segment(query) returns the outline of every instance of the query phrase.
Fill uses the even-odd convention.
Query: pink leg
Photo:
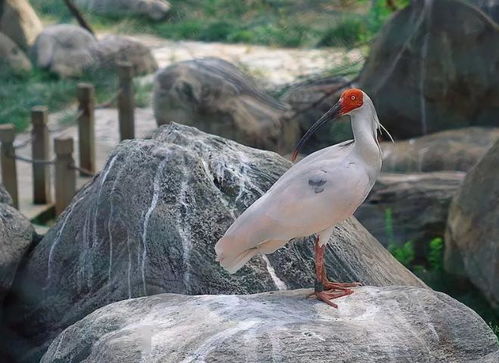
[[[324,263],[325,246],[319,246],[319,237],[317,237],[314,245],[315,257],[316,286],[314,295],[320,300],[337,309],[337,305],[331,302],[330,300],[352,294],[354,290],[350,290],[349,287],[359,286],[359,283],[343,283],[331,282],[328,280]]]

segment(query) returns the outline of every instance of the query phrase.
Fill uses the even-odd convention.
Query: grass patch
[[[337,1],[315,0],[259,0],[245,1],[223,0],[170,0],[172,7],[171,15],[167,20],[155,22],[143,17],[128,17],[98,16],[83,10],[87,18],[96,30],[103,29],[126,33],[148,33],[171,39],[188,39],[204,41],[237,42],[289,47],[340,46],[352,46],[356,43],[372,38],[393,11],[386,6],[386,1],[375,1],[373,7],[371,0],[347,0]],[[31,0],[33,7],[49,22],[68,22],[72,19],[62,0]],[[401,7],[407,4],[409,0],[395,0],[397,6]]]
[[[13,123],[18,131],[26,129],[30,123],[31,108],[35,106],[46,105],[51,113],[61,110],[76,102],[76,93],[78,82],[91,82],[95,87],[97,104],[106,102],[111,99],[117,90],[117,75],[107,71],[94,71],[86,73],[79,79],[61,79],[45,71],[36,69],[21,76],[14,76],[5,69],[0,71],[0,102],[2,106],[0,110],[0,124]],[[151,98],[152,84],[135,81],[134,86],[137,106],[144,107],[150,104]],[[62,116],[62,122],[68,123],[74,120],[73,114],[69,113]]]

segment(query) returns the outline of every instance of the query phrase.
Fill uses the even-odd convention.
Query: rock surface
[[[0,32],[0,68],[6,67],[14,73],[17,74],[25,72],[29,72],[32,68],[31,63],[24,52],[8,37],[4,34]]]
[[[236,217],[272,185],[291,163],[273,153],[254,149],[184,126],[173,124],[161,128],[151,140],[134,140],[121,143],[111,155],[105,168],[96,178],[75,196],[72,203],[33,251],[27,263],[17,278],[17,300],[13,300],[7,309],[8,323],[17,334],[24,336],[35,348],[30,350],[24,347],[15,354],[20,359],[36,359],[60,331],[100,307],[125,298],[169,292],[188,294],[252,293],[285,288],[309,287],[313,285],[313,271],[312,244],[310,240],[298,240],[266,257],[255,258],[236,275],[228,275],[215,261],[214,245]],[[372,285],[425,285],[395,260],[354,218],[338,226],[330,242],[326,256],[331,278],[343,281],[359,281]]]
[[[3,0],[0,4],[0,31],[10,38],[22,49],[26,51],[30,48],[39,34],[43,29],[43,25],[27,0]]]
[[[299,83],[290,88],[281,98],[282,101],[290,105],[291,107],[288,117],[298,122],[299,126],[300,137],[304,135],[309,128],[325,113],[337,102],[343,90],[351,86],[351,84],[345,77],[329,77],[316,80]],[[307,154],[341,141],[352,138],[351,128],[349,123],[331,123],[322,127],[321,131],[311,136],[308,143],[303,147],[303,152]]]
[[[95,38],[86,30],[75,25],[63,24],[49,26],[41,32],[31,50],[34,61],[39,68],[46,69],[62,77],[73,77],[80,76],[85,69],[93,64],[95,60],[90,49],[96,44]]]
[[[145,16],[155,20],[160,20],[165,18],[168,14],[171,7],[170,3],[165,0],[76,0],[76,4],[99,15],[124,16],[136,15]]]
[[[382,170],[386,172],[415,172],[448,171],[469,171],[483,156],[487,151],[499,138],[499,128],[485,128],[473,127],[454,130],[445,131],[404,141],[398,141],[395,143],[388,142],[382,143],[383,155],[383,166]]]
[[[1,204],[5,204],[12,205],[13,203],[13,201],[10,195],[6,190],[3,184],[1,182],[0,185],[0,202]]]
[[[285,106],[271,97],[256,88],[254,81],[229,62],[216,58],[202,59],[180,62],[163,69],[156,74],[154,94],[154,112],[159,125],[171,122],[178,122],[196,127],[204,131],[226,137],[250,146],[274,151],[289,152],[296,144],[298,137],[297,124],[293,121],[284,124]]]
[[[110,69],[115,71],[117,66],[120,62],[128,62],[132,64],[135,75],[142,75],[152,73],[158,69],[158,65],[150,49],[138,41],[126,37],[115,35],[109,35],[99,39],[92,49],[92,51],[95,61],[94,67],[101,69]]]
[[[444,236],[450,202],[458,190],[465,176],[464,172],[433,172],[431,173],[399,174],[381,174],[369,196],[357,211],[355,215],[364,227],[385,246],[394,245],[401,245],[408,241],[412,241],[415,247],[416,257],[426,256],[428,243],[434,238]]]
[[[114,303],[98,310],[67,329],[56,338],[42,359],[42,363],[59,362],[74,360],[92,362],[117,362],[121,363],[146,361],[197,362],[321,362],[327,361],[342,362],[497,362],[499,358],[499,345],[495,336],[483,320],[469,308],[444,294],[425,289],[402,287],[360,287],[352,295],[338,299],[339,310],[305,297],[312,290],[300,290],[240,296],[189,296],[166,294]]]
[[[496,22],[499,22],[499,1],[497,0],[467,0],[469,3],[476,6],[480,9],[486,14],[493,20]]]
[[[34,233],[34,229],[30,222],[13,207],[3,202],[4,198],[1,198],[0,207],[0,306],[4,298],[8,292],[14,279],[19,263],[26,253],[32,244]],[[0,193],[3,197],[2,187]]]
[[[499,181],[499,142],[497,142],[474,168],[468,173],[458,194],[453,201],[450,208],[445,239],[446,246],[444,263],[447,271],[468,277],[473,284],[479,288],[491,303],[497,307],[499,306]]]
[[[471,126],[496,126],[499,118],[499,72],[495,69],[499,61],[499,27],[479,10],[464,2],[452,0],[439,0],[437,1],[412,1],[410,5],[395,14],[382,30],[372,48],[359,80],[359,86],[367,92],[373,99],[381,120],[395,138],[408,138],[443,130]]]

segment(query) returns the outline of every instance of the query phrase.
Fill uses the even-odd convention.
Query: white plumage
[[[380,172],[381,166],[381,152],[377,138],[377,131],[381,126],[370,98],[362,90],[345,90],[336,108],[332,109],[311,128],[313,132],[329,119],[347,114],[351,116],[354,139],[318,151],[306,157],[294,165],[259,199],[240,215],[217,243],[215,248],[219,262],[229,273],[234,273],[258,253],[270,254],[294,238],[318,234],[318,242],[321,247],[327,243],[335,225],[351,216],[367,196]],[[358,106],[360,97],[362,104]]]

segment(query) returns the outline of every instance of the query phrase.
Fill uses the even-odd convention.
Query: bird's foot
[[[331,289],[332,290],[316,291],[309,296],[315,296],[318,300],[322,301],[331,306],[338,309],[338,305],[332,302],[331,300],[334,299],[352,294],[354,290],[345,289],[341,290],[337,290]]]
[[[322,282],[324,289],[329,290],[347,290],[350,288],[355,287],[362,286],[362,283],[358,282],[347,283],[331,282],[327,280]]]

